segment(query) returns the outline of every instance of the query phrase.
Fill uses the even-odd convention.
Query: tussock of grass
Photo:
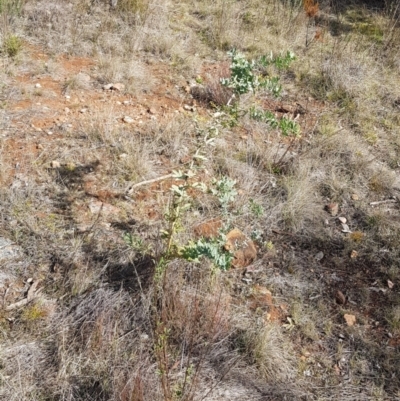
[[[20,251],[17,260],[1,260],[3,274],[0,279],[5,306],[26,296],[9,285],[9,281],[25,283],[30,276],[43,281],[42,297],[14,311],[2,310],[0,315],[1,355],[1,397],[8,400],[80,400],[135,401],[257,398],[280,399],[393,399],[399,396],[399,299],[397,292],[399,273],[398,163],[400,159],[398,133],[399,31],[393,9],[371,10],[347,3],[320,4],[318,14],[310,20],[301,2],[248,0],[186,1],[119,0],[113,9],[106,1],[69,2],[0,0],[0,11],[10,16],[0,23],[1,44],[0,127],[6,133],[0,139],[0,236],[12,239]],[[81,117],[71,130],[60,130],[55,141],[36,131],[22,132],[16,123],[42,116],[8,107],[19,101],[41,102],[48,93],[44,90],[38,98],[14,89],[11,77],[57,77],[60,55],[94,58],[90,84],[80,81],[76,70],[62,88],[73,96],[88,92],[106,97],[128,97],[134,123],[124,124],[120,104],[109,102]],[[222,272],[206,260],[196,263],[180,260],[179,247],[194,237],[193,228],[199,221],[221,220],[224,233],[236,227],[255,240],[259,257],[250,267]],[[276,100],[265,90],[232,99],[232,91],[219,83],[230,74],[227,51],[235,47],[250,59],[272,51],[275,55],[294,50],[297,59],[286,72],[281,72],[282,96]],[[205,184],[204,190],[189,188],[189,205],[182,205],[180,221],[171,219],[177,210],[169,187],[184,181],[171,178],[126,195],[127,185],[190,169],[196,175],[187,182]],[[253,106],[298,122],[302,135],[293,142],[268,124],[250,119],[248,109]],[[236,198],[223,208],[211,191],[212,178],[235,180]],[[42,146],[34,156],[29,151],[16,163],[10,155],[34,138]],[[54,56],[49,65],[27,59],[31,46]],[[102,84],[122,82],[126,87],[123,93],[101,91]],[[272,295],[254,307],[254,292],[261,285]],[[357,317],[355,326],[347,327],[342,317],[346,312]],[[338,215],[327,212],[327,204],[338,203]],[[337,304],[335,293],[341,290],[347,302]],[[25,39],[20,54],[16,37]],[[345,218],[350,230],[345,230],[338,218]],[[304,111],[297,115],[286,103]],[[8,32],[16,33],[7,46]],[[61,166],[50,169],[52,160]]]

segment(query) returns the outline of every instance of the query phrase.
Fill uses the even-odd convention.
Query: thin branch
[[[173,174],[169,174],[157,178],[143,181],[135,184],[131,186],[129,185],[126,190],[126,194],[130,194],[129,195],[133,193],[135,188],[145,185],[160,181],[173,177]]]

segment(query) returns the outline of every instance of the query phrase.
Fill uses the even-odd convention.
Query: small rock
[[[346,224],[347,223],[347,219],[344,217],[339,217],[338,219],[342,224]]]
[[[123,104],[119,101],[117,101],[116,103],[117,105],[121,105]]]
[[[224,113],[220,112],[217,112],[213,114],[214,119],[215,118],[218,118],[222,116]]]
[[[65,107],[64,110],[65,113],[68,114],[72,111],[67,107]]]
[[[329,221],[330,220],[326,219],[325,218],[324,223],[327,227],[328,226],[330,225]]]
[[[253,241],[245,236],[240,230],[235,228],[228,233],[226,237],[225,249],[233,253],[234,257],[232,264],[233,267],[240,268],[245,267],[249,265],[256,259],[257,255],[257,250],[255,246]]]
[[[337,215],[339,210],[339,206],[338,203],[331,203],[325,206],[326,210],[333,216],[335,216]]]
[[[354,325],[356,321],[356,317],[354,315],[350,314],[346,314],[345,313],[344,318],[348,326],[354,326]]]
[[[350,258],[353,259],[357,258],[358,256],[358,252],[356,250],[352,250],[350,254]]]
[[[91,213],[94,214],[98,214],[100,213],[105,217],[115,216],[119,214],[121,210],[118,208],[112,205],[98,201],[91,201],[88,206]]]
[[[36,83],[35,86],[35,88],[41,88],[41,84],[40,83]]]
[[[357,201],[359,200],[359,196],[356,194],[352,194],[351,197],[352,200]]]
[[[195,107],[185,104],[183,107],[184,109],[185,110],[193,112],[195,111]]]
[[[321,251],[319,252],[315,255],[315,259],[318,261],[321,261],[324,257],[324,253]]]
[[[120,160],[124,159],[128,157],[128,154],[127,153],[123,153],[118,156]]]
[[[53,132],[52,131],[47,131],[47,135],[51,135],[49,136],[53,135]]]
[[[124,103],[122,104],[126,105],[130,105],[131,102],[128,100],[126,100],[122,102]]]
[[[113,84],[111,89],[118,91],[123,91],[125,89],[125,85],[121,83],[115,83],[117,84]]]
[[[50,163],[50,167],[56,169],[56,168],[60,168],[61,167],[61,163],[58,161],[51,161]]]
[[[83,114],[87,112],[89,110],[86,108],[84,108],[78,111]]]
[[[194,227],[194,234],[199,238],[203,237],[206,238],[210,238],[217,237],[222,226],[222,220],[219,218],[216,218],[209,220],[199,224],[198,225]]]
[[[0,237],[0,261],[3,261],[15,258],[22,254],[22,249],[15,245],[14,242],[6,238],[2,237]],[[0,283],[5,274],[4,271],[0,271]]]
[[[104,90],[111,90],[113,88],[113,84],[105,84],[107,85],[103,85],[102,88]]]
[[[387,280],[387,284],[389,289],[392,289],[394,287],[394,283],[390,280]]]
[[[157,112],[155,108],[152,107],[150,108],[146,111],[150,114],[155,115]]]
[[[134,121],[134,119],[129,116],[125,116],[124,118],[123,116],[123,122],[127,123],[128,124],[132,124]]]
[[[76,78],[82,82],[86,82],[87,83],[91,81],[91,77],[88,74],[80,72],[80,73],[77,74]]]
[[[39,150],[43,150],[44,149],[43,145],[39,143],[39,144],[36,145],[36,148]]]

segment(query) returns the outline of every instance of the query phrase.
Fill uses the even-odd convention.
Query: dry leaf
[[[341,371],[338,365],[336,365],[338,364],[334,365],[335,374],[339,376],[341,375]]]
[[[342,224],[342,232],[345,233],[352,233],[347,224]]]
[[[345,314],[344,317],[345,320],[348,326],[352,326],[354,325],[356,321],[356,317],[353,315],[349,314]]]
[[[346,303],[346,298],[344,294],[339,290],[338,290],[335,295],[336,301],[338,304],[343,305]]]

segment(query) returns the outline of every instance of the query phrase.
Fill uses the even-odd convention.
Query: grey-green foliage
[[[233,259],[233,254],[229,251],[225,249],[226,239],[223,228],[216,238],[201,238],[195,241],[191,241],[180,249],[180,256],[189,261],[199,262],[202,257],[206,257],[218,268],[222,270],[228,270]],[[231,202],[233,202],[237,194],[235,187],[236,182],[228,177],[225,176],[218,180],[214,179],[210,191],[218,200],[222,208],[224,217],[228,220],[228,207]],[[225,221],[225,230],[228,225]]]
[[[221,84],[232,89],[238,96],[250,92],[255,92],[260,88],[265,88],[271,92],[276,97],[280,95],[282,88],[279,82],[279,76],[269,76],[266,69],[270,66],[273,66],[280,71],[288,68],[290,64],[295,58],[294,54],[288,51],[285,55],[273,56],[272,52],[269,56],[265,55],[256,60],[247,60],[244,55],[234,50],[227,52],[231,59],[231,64],[230,68],[231,74],[230,78],[221,78]]]
[[[233,202],[237,194],[235,187],[236,181],[233,180],[226,176],[224,176],[219,180],[213,179],[212,184],[213,187],[210,190],[213,195],[216,196],[223,210],[224,214],[227,214],[227,209],[230,203]]]
[[[297,137],[300,133],[300,127],[294,120],[283,117],[279,119],[270,111],[261,110],[254,107],[253,106],[250,110],[249,114],[252,119],[266,123],[275,129],[279,129],[283,136],[292,136]]]
[[[230,266],[233,259],[233,254],[225,249],[224,246],[226,242],[226,237],[222,233],[218,237],[209,239],[203,238],[199,239],[196,241],[189,241],[189,243],[181,249],[180,253],[183,258],[189,261],[198,262],[200,261],[202,257],[205,257],[212,261],[215,266],[222,270],[227,270]]]

